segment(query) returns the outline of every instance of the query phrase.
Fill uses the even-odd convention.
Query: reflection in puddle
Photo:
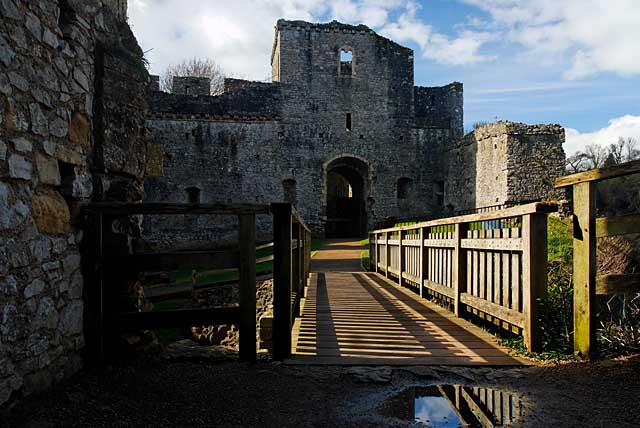
[[[457,385],[434,385],[432,386],[410,388],[387,400],[382,407],[382,414],[406,420],[419,422],[428,427],[441,428],[471,427],[476,428],[515,426],[522,417],[523,413],[522,398],[512,393],[489,388],[469,387]]]

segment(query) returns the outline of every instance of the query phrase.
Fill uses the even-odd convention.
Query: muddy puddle
[[[465,386],[459,385],[431,385],[429,386],[417,386],[409,388],[389,398],[382,404],[380,411],[383,415],[409,421],[417,422],[420,426],[438,428],[479,427],[517,427],[524,416],[524,399],[516,393],[496,389]]]

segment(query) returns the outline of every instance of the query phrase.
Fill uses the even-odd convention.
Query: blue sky
[[[151,71],[159,74],[170,64],[192,56],[210,56],[223,67],[228,75],[264,81],[269,75],[269,59],[275,22],[280,17],[320,22],[336,19],[342,22],[367,25],[379,33],[413,49],[415,53],[415,84],[425,86],[438,86],[454,81],[463,82],[465,91],[465,125],[468,129],[476,121],[510,120],[528,123],[559,123],[567,129],[566,152],[570,154],[590,143],[607,144],[616,141],[618,136],[640,138],[640,0],[271,0],[129,0],[130,23],[151,64]]]

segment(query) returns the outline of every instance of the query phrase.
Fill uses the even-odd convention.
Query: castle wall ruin
[[[148,76],[142,61],[142,52],[126,22],[126,0],[1,0],[0,5],[0,197],[0,404],[42,390],[75,373],[81,368],[88,314],[85,298],[88,285],[83,281],[82,261],[83,232],[79,204],[94,200],[134,201],[142,199],[146,151],[145,117]]]

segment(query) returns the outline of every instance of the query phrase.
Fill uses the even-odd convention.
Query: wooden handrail
[[[594,169],[565,176],[555,179],[554,186],[557,188],[561,188],[571,186],[580,183],[601,181],[602,180],[620,177],[637,173],[640,173],[640,160],[636,160],[604,168]]]
[[[455,315],[460,317],[469,312],[501,325],[505,322],[522,329],[526,348],[532,351],[540,350],[542,343],[538,299],[545,297],[547,286],[547,213],[557,211],[557,204],[538,202],[497,211],[466,215],[373,231],[369,235],[371,269],[390,279],[395,279],[399,285],[411,288],[422,297],[425,293],[438,296],[450,302]],[[519,217],[518,225],[502,223],[496,220]],[[487,221],[481,231],[474,228],[473,223]]]
[[[405,231],[427,227],[450,225],[461,223],[467,223],[493,220],[497,220],[531,214],[546,214],[556,212],[558,208],[558,204],[551,202],[536,202],[529,204],[516,206],[495,211],[451,217],[422,222],[410,225],[388,228],[371,231],[368,233],[379,233]]]

